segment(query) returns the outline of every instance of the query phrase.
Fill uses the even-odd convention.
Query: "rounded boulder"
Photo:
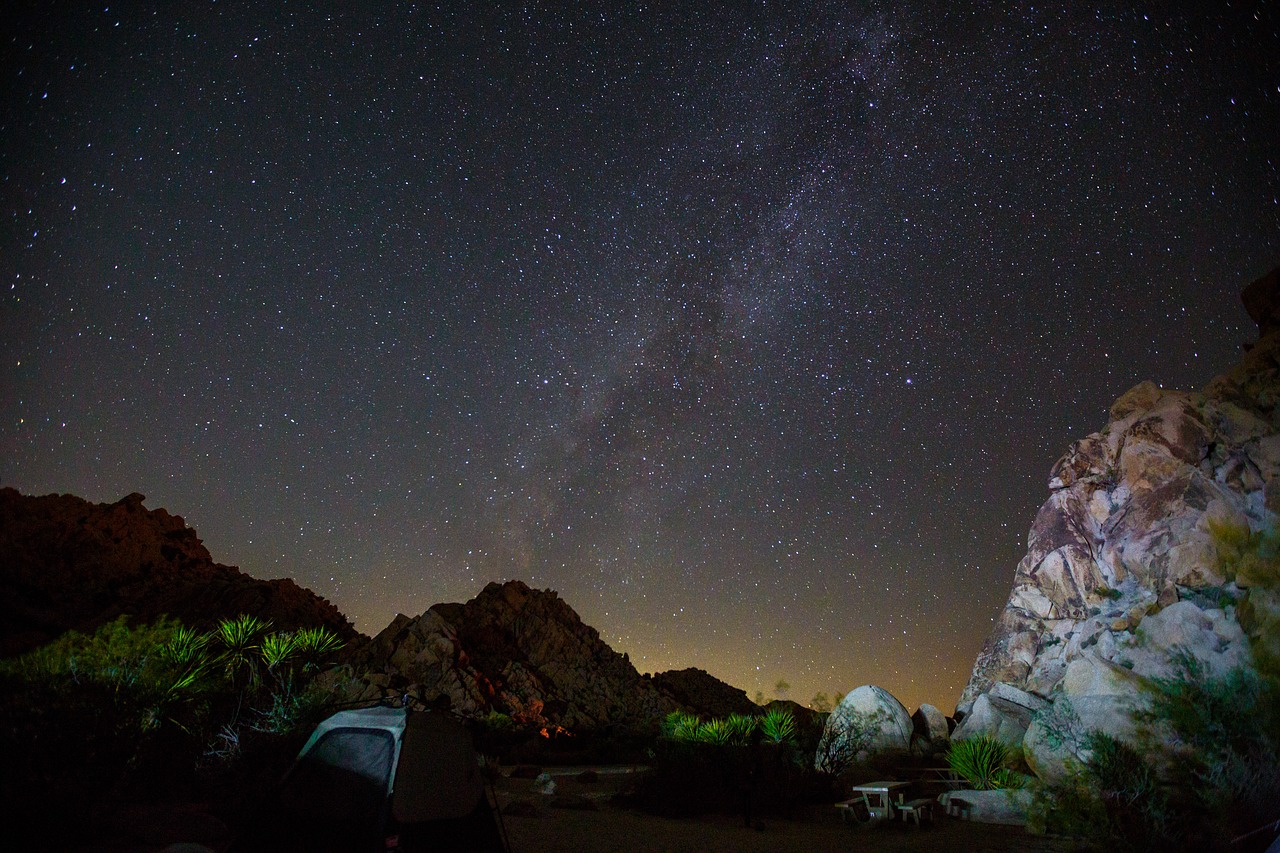
[[[909,750],[914,727],[911,715],[899,700],[883,688],[873,685],[864,685],[848,693],[828,718],[815,760],[817,769],[833,772],[877,754]]]

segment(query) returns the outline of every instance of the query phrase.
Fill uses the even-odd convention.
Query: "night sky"
[[[950,712],[1012,580],[1052,464],[1071,441],[1103,426],[1110,402],[1141,379],[1195,389],[1233,363],[1255,331],[1237,300],[1240,287],[1280,262],[1280,12],[1274,2],[1137,5],[1137,11],[1013,4],[966,13],[952,4],[612,3],[420,4],[175,3],[145,9],[48,3],[4,16],[0,99],[0,482],[28,493],[69,492],[103,502],[137,491],[194,525],[215,558],[259,577],[290,576],[336,603],[366,633],[510,577],[555,590],[643,672],[697,665],[753,694],[785,679],[795,700],[877,682],[911,707],[928,700]]]

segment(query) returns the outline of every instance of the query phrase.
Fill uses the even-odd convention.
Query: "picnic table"
[[[851,787],[851,792],[858,796],[837,804],[846,818],[851,815],[858,820],[854,807],[857,803],[864,805],[869,816],[868,821],[878,822],[884,820],[892,820],[894,813],[892,794],[907,788],[912,783],[895,781],[874,781]]]

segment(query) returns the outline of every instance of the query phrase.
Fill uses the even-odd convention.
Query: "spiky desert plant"
[[[700,743],[716,745],[726,745],[731,742],[734,732],[725,719],[716,718],[701,723],[696,731],[695,740]]]
[[[251,615],[241,614],[237,618],[220,620],[215,631],[215,637],[222,649],[220,660],[225,674],[234,682],[242,681],[255,686],[259,675],[257,667],[258,657],[263,635],[269,626],[267,622]]]
[[[782,708],[773,708],[768,710],[759,722],[760,728],[766,740],[776,743],[793,742],[795,738],[797,729],[794,717],[789,710]]]
[[[160,647],[160,655],[170,665],[172,673],[167,692],[168,697],[173,698],[189,693],[201,683],[213,668],[214,660],[209,651],[212,635],[179,624],[174,630],[169,640]]]
[[[699,717],[684,711],[673,711],[664,718],[661,728],[662,735],[674,740],[688,742],[695,739],[700,723]]]
[[[757,726],[757,718],[753,716],[734,713],[725,719],[725,725],[729,730],[731,743],[742,745],[748,743]]]
[[[334,655],[346,644],[331,630],[325,627],[302,628],[294,634],[294,642],[305,672],[313,672],[324,668],[332,663]]]
[[[273,633],[262,638],[260,645],[260,653],[264,664],[269,672],[278,676],[284,672],[289,662],[296,656],[299,651],[295,634],[289,633]]]
[[[262,637],[270,624],[252,615],[242,614],[234,619],[224,619],[218,623],[214,635],[222,650],[218,660],[224,674],[237,694],[236,704],[230,725],[234,726],[238,721],[247,694],[257,689],[261,681],[259,665]]]
[[[187,667],[208,659],[208,647],[212,637],[208,634],[184,625],[180,625],[175,628],[171,637],[161,648],[161,652],[165,659],[179,667]]]
[[[1021,779],[1008,769],[1010,755],[1008,747],[994,737],[985,735],[952,742],[945,758],[952,772],[961,777],[975,790],[987,790],[1016,787]]]

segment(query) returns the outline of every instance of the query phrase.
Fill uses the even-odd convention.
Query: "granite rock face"
[[[683,706],[637,672],[626,655],[613,651],[554,591],[532,589],[520,581],[490,584],[466,604],[436,604],[417,619],[400,615],[359,653],[354,671],[376,689],[408,692],[429,703],[446,697],[455,712],[476,717],[495,710],[527,723],[573,729],[638,728],[655,724],[662,716]]]
[[[276,629],[327,626],[348,641],[359,636],[346,618],[328,601],[289,580],[261,580],[214,561],[194,530],[179,516],[143,507],[144,495],[134,493],[112,504],[96,504],[71,495],[25,496],[11,488],[0,489],[0,655],[20,654],[71,629],[90,631],[124,613],[146,622],[166,613],[196,627],[210,627],[215,620],[244,613],[271,620]]]
[[[1167,390],[1145,381],[1116,400],[1105,428],[1074,443],[1054,466],[1049,479],[1050,496],[1037,515],[1007,603],[977,659],[956,711],[962,720],[953,737],[992,734],[1009,743],[1023,743],[1029,763],[1044,777],[1058,775],[1064,757],[1048,747],[1043,724],[1070,711],[1080,724],[1131,737],[1130,712],[1141,704],[1144,680],[1175,674],[1174,650],[1194,655],[1211,675],[1251,662],[1249,643],[1237,617],[1235,606],[1250,595],[1245,578],[1222,578],[1215,531],[1233,527],[1258,531],[1273,525],[1280,508],[1280,323],[1280,276],[1275,271],[1246,290],[1246,303],[1262,334],[1238,365],[1197,393]],[[1258,590],[1252,606],[1265,604],[1266,591]]]

